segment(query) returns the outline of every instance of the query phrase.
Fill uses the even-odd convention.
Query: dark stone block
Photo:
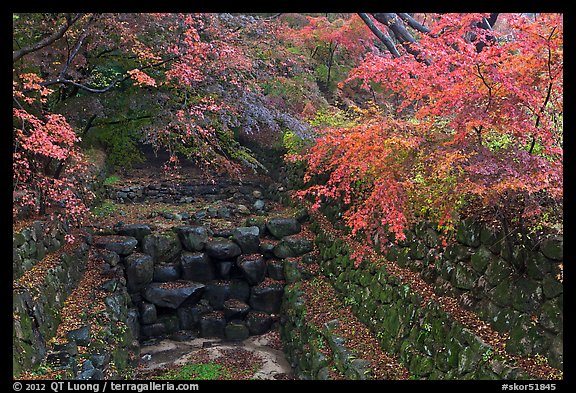
[[[314,250],[314,243],[310,240],[302,237],[294,236],[285,236],[279,243],[274,246],[273,251],[275,257],[280,258],[284,258],[297,257],[305,254]]]
[[[184,248],[189,251],[199,251],[203,250],[205,245],[208,240],[211,233],[210,229],[203,226],[184,226],[176,228],[176,230],[179,238]]]
[[[176,260],[182,249],[181,244],[176,235],[172,233],[167,233],[165,234],[153,234],[145,236],[142,242],[142,250],[153,257],[155,262],[172,262]]]
[[[115,252],[121,256],[127,256],[131,254],[137,246],[138,242],[136,238],[129,236],[117,236],[111,235],[109,236],[99,236],[95,238],[94,245],[96,248],[100,248]]]
[[[271,329],[272,323],[272,317],[268,314],[264,312],[256,311],[250,311],[246,318],[246,323],[249,329],[250,335],[260,335],[265,333]]]
[[[178,280],[180,278],[181,268],[179,264],[160,264],[160,265],[154,265],[153,281],[158,282],[165,282]]]
[[[540,245],[540,249],[543,255],[550,259],[557,260],[563,260],[563,237],[559,236],[552,236],[542,241]]]
[[[138,307],[139,311],[140,321],[143,324],[151,324],[157,322],[157,313],[156,306],[153,304],[145,302],[141,302]]]
[[[275,280],[284,280],[284,275],[283,268],[284,270],[283,264],[284,264],[283,260],[273,259],[271,259],[267,261],[267,276]]]
[[[88,346],[90,342],[91,338],[91,331],[90,326],[87,325],[80,328],[72,330],[67,332],[66,336],[69,341],[73,341],[79,346]]]
[[[247,303],[250,293],[250,287],[248,283],[244,280],[240,279],[232,279],[230,283],[230,299],[237,299]]]
[[[214,311],[209,313],[202,316],[200,320],[200,337],[210,337],[225,338],[225,330],[226,322],[222,311]]]
[[[266,271],[266,263],[263,256],[259,254],[253,254],[249,255],[243,255],[237,259],[237,265],[250,285],[255,285],[263,281],[265,277]]]
[[[237,299],[229,299],[224,302],[224,315],[227,321],[234,320],[240,320],[244,319],[250,310],[250,307],[245,303]]]
[[[151,227],[147,224],[128,224],[130,225],[125,225],[121,227],[117,230],[118,235],[126,236],[130,236],[136,238],[139,244],[141,244],[145,236],[151,234]]]
[[[140,333],[142,337],[147,338],[154,337],[158,337],[163,335],[166,334],[166,329],[164,324],[160,322],[157,322],[152,324],[146,325],[142,325],[140,328]]]
[[[270,314],[275,314],[279,312],[281,307],[284,290],[281,284],[264,285],[252,286],[249,301],[249,305],[256,311],[263,311]]]
[[[299,233],[301,230],[301,225],[296,218],[272,218],[266,223],[266,227],[269,233],[277,239],[281,239],[287,236],[293,235]]]
[[[179,320],[180,328],[183,329],[188,330],[197,328],[203,315],[214,310],[205,301],[201,301],[194,305],[183,306],[178,308],[176,311]]]
[[[203,295],[203,299],[206,299],[213,308],[217,310],[220,310],[224,308],[224,302],[230,298],[230,282],[223,280],[214,280],[206,283],[206,287]]]
[[[216,272],[219,278],[224,279],[230,279],[231,277],[232,269],[235,265],[235,261],[215,261],[214,265],[215,269]]]
[[[207,282],[215,278],[215,274],[214,265],[206,253],[200,252],[192,252],[184,251],[181,256],[182,278],[188,280],[202,282]]]
[[[149,302],[159,306],[175,309],[183,305],[196,303],[201,297],[205,289],[205,285],[200,283],[189,281],[180,280],[175,282],[165,283],[150,283],[144,292],[144,298]]]
[[[153,278],[154,268],[153,260],[150,255],[138,253],[134,253],[126,258],[124,263],[126,268],[125,271],[126,276],[127,288],[130,292],[136,292],[142,289],[151,282]]]
[[[249,227],[239,227],[233,230],[232,235],[233,240],[241,247],[242,253],[246,254],[250,254],[255,253],[259,251],[260,241],[260,229],[256,226]]]
[[[216,239],[206,243],[206,251],[210,257],[221,260],[228,260],[233,259],[240,255],[242,252],[239,246],[234,242],[230,240],[224,239]]]

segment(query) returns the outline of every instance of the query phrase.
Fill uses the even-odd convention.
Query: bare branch
[[[400,54],[389,36],[380,30],[374,23],[371,19],[368,14],[364,13],[359,13],[360,18],[362,19],[369,28],[395,57],[400,57]]]
[[[27,54],[34,52],[43,48],[53,43],[64,36],[64,35],[72,25],[78,21],[85,13],[81,13],[73,16],[66,14],[66,22],[61,25],[55,32],[35,44],[18,50],[13,52],[13,62],[15,62]]]
[[[407,13],[398,13],[397,15],[403,20],[411,27],[416,30],[420,32],[428,34],[431,30],[425,26],[416,21],[412,16]]]

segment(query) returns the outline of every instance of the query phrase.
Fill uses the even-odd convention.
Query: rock
[[[224,315],[227,321],[244,319],[250,310],[250,307],[246,303],[241,301],[237,299],[229,299],[224,302]]]
[[[477,273],[462,263],[458,263],[456,267],[452,282],[455,287],[466,290],[471,290],[474,286],[475,282],[478,277]]]
[[[252,196],[257,199],[263,198],[262,197],[262,192],[258,190],[254,190],[252,193]]]
[[[141,325],[140,329],[140,333],[142,337],[146,338],[162,336],[162,335],[166,334],[166,328],[164,324],[160,322],[156,322],[148,325]]]
[[[299,233],[301,230],[301,225],[296,218],[272,218],[266,223],[266,227],[269,233],[277,239],[281,239],[287,236],[293,235]]]
[[[284,264],[283,260],[271,259],[267,261],[267,276],[275,280],[284,280],[284,269],[283,264]]]
[[[192,329],[197,328],[199,323],[202,316],[214,310],[203,300],[194,305],[183,306],[179,307],[176,311],[181,329],[185,329],[188,330]]]
[[[225,327],[225,339],[233,341],[241,341],[248,338],[250,333],[248,328],[247,328],[246,324],[241,321],[230,321]]]
[[[112,251],[122,256],[127,256],[131,254],[134,250],[138,243],[138,241],[136,238],[129,236],[117,236],[111,235],[109,236],[100,236],[96,237],[94,244],[95,247]]]
[[[139,244],[141,244],[145,236],[151,234],[151,227],[147,224],[128,224],[130,225],[125,225],[121,227],[117,230],[118,235],[129,236],[133,237],[137,239]]]
[[[230,218],[231,216],[231,211],[229,208],[225,207],[222,207],[217,210],[217,217],[222,218]]]
[[[480,246],[475,252],[475,253],[471,255],[470,262],[473,269],[477,272],[481,274],[486,270],[487,266],[493,262],[495,258],[488,248],[484,246]]]
[[[314,245],[313,241],[305,238],[293,235],[284,237],[279,243],[274,246],[273,251],[275,257],[283,259],[284,258],[297,257],[309,252],[313,251]]]
[[[201,282],[207,282],[215,278],[215,272],[214,265],[206,253],[202,252],[192,252],[184,251],[182,253],[180,262],[182,270],[182,279]]]
[[[200,337],[211,337],[224,338],[225,334],[225,330],[226,322],[222,311],[214,311],[209,313],[202,316],[200,320]]]
[[[486,271],[485,276],[487,280],[490,285],[494,286],[500,283],[501,281],[506,279],[512,274],[513,270],[509,263],[505,260],[501,258],[498,258],[488,266]]]
[[[249,304],[252,309],[256,311],[262,311],[271,314],[279,313],[284,291],[282,284],[273,284],[264,286],[260,285],[252,287],[250,293]]]
[[[90,344],[91,336],[91,330],[89,324],[84,326],[67,332],[66,336],[69,341],[73,341],[79,346],[87,346]]]
[[[563,284],[548,274],[542,281],[542,287],[544,295],[549,299],[553,299],[563,293]]]
[[[266,258],[272,258],[274,257],[274,253],[273,251],[275,244],[270,242],[262,242],[259,248],[259,252]]]
[[[134,253],[126,258],[124,263],[125,267],[126,283],[128,291],[133,292],[137,292],[145,287],[153,280],[154,266],[153,260],[150,255],[139,253]]]
[[[180,264],[160,264],[160,265],[154,265],[153,281],[159,282],[163,282],[174,281],[180,278],[181,267]]]
[[[478,225],[472,220],[467,219],[461,222],[458,226],[456,232],[456,239],[461,243],[467,246],[474,247],[478,247],[480,244],[480,229]]]
[[[238,279],[232,279],[230,283],[230,298],[240,300],[247,303],[250,293],[250,287],[248,283],[244,280]]]
[[[232,235],[232,239],[240,246],[242,253],[246,254],[250,254],[258,252],[260,244],[260,229],[256,226],[251,226],[249,227],[239,227],[233,230]]]
[[[259,234],[260,236],[264,236],[266,232],[266,218],[264,217],[250,217],[245,220],[244,225],[245,226],[247,227],[256,226],[259,228]]]
[[[145,324],[151,324],[157,322],[157,313],[156,306],[153,304],[145,302],[141,302],[138,307],[140,323]]]
[[[271,329],[272,323],[272,317],[268,314],[263,312],[257,311],[250,311],[246,318],[246,324],[248,328],[250,335],[260,335],[265,333]]]
[[[164,234],[151,234],[144,237],[142,244],[142,251],[152,256],[155,262],[174,262],[180,254],[182,247],[175,233],[166,233]]]
[[[262,199],[258,199],[253,205],[254,209],[258,211],[263,211],[265,208],[265,203]]]
[[[205,248],[209,256],[221,260],[229,260],[239,256],[242,252],[239,246],[234,242],[230,240],[224,239],[215,239],[217,240],[208,241]]]
[[[250,215],[251,213],[250,209],[244,205],[243,204],[239,204],[238,206],[237,204],[237,210],[239,214],[246,215]]]
[[[234,267],[235,263],[234,261],[216,261],[214,265],[215,266],[215,270],[219,278],[224,279],[230,279],[231,277],[232,268]]]
[[[230,298],[230,282],[225,280],[214,280],[206,283],[206,287],[203,295],[203,299],[205,299],[209,302],[210,306],[217,310],[222,310],[224,307],[224,302]]]
[[[263,281],[265,277],[266,273],[266,263],[263,256],[259,254],[251,254],[249,255],[243,255],[238,258],[237,265],[248,283],[251,285],[255,285]]]
[[[158,306],[176,309],[182,305],[193,304],[197,302],[201,297],[205,289],[205,285],[200,283],[189,281],[180,280],[168,283],[152,283],[147,286],[144,292],[144,298],[149,302]]]
[[[543,255],[550,259],[557,260],[563,260],[563,237],[559,236],[552,236],[542,241],[540,245],[540,249]]]
[[[176,228],[176,232],[185,250],[192,251],[202,251],[207,242],[210,235],[210,230],[203,226],[184,226]]]

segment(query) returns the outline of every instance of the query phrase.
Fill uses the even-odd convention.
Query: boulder
[[[284,267],[283,268],[284,263],[283,260],[273,259],[271,259],[267,261],[267,276],[275,280],[284,280],[285,276],[283,271]]]
[[[144,288],[153,280],[154,266],[152,257],[150,255],[139,253],[134,253],[126,258],[124,262],[125,266],[126,283],[128,291],[132,292],[136,292]]]
[[[126,236],[130,236],[136,238],[139,244],[141,244],[145,236],[151,234],[151,227],[147,224],[130,224],[128,225],[124,225],[117,230],[118,235]]]
[[[136,238],[129,236],[120,236],[111,235],[107,236],[95,236],[94,247],[104,249],[115,252],[121,256],[127,256],[131,254],[137,246],[138,242]]]
[[[140,323],[145,324],[151,324],[157,322],[157,313],[156,306],[153,304],[145,302],[141,302],[138,307]]]
[[[213,310],[206,301],[202,300],[196,304],[192,305],[187,305],[179,307],[176,311],[179,320],[180,328],[183,329],[188,330],[197,328],[201,318],[203,315],[213,311]]]
[[[173,262],[177,259],[182,249],[181,244],[175,233],[166,233],[164,234],[152,234],[145,236],[142,242],[142,250],[153,257],[155,262]]]
[[[225,334],[225,330],[226,322],[222,311],[214,311],[204,315],[200,319],[200,337],[211,337],[224,338]]]
[[[222,279],[230,279],[233,266],[235,265],[235,261],[215,261],[214,266],[218,277]]]
[[[256,311],[262,311],[271,314],[275,314],[279,312],[281,307],[284,290],[283,291],[283,285],[279,284],[264,285],[252,286],[249,299],[249,304],[252,309]]]
[[[182,226],[175,229],[181,242],[185,250],[192,251],[202,251],[211,234],[210,229],[203,226]]]
[[[248,328],[250,335],[260,335],[265,333],[271,329],[272,323],[272,317],[268,314],[264,312],[258,311],[250,311],[246,318],[246,324]]]
[[[224,302],[230,298],[230,282],[225,280],[214,280],[206,283],[206,287],[203,295],[203,299],[205,299],[209,302],[210,306],[217,310],[222,310],[224,307]]]
[[[249,227],[239,227],[233,230],[232,235],[233,240],[240,246],[242,253],[246,254],[250,254],[258,252],[260,244],[260,229],[256,226],[251,226]]]
[[[224,302],[224,315],[227,321],[244,319],[250,310],[250,307],[246,303],[241,301],[237,299],[229,299]]]
[[[178,280],[180,278],[181,268],[180,264],[160,264],[160,265],[154,265],[153,281],[158,282],[165,282]]]
[[[156,337],[164,335],[166,332],[166,328],[163,322],[156,322],[151,324],[145,325],[141,325],[140,330],[140,335],[145,338]]]
[[[182,305],[193,304],[197,302],[201,297],[205,289],[205,285],[200,283],[182,280],[178,280],[170,283],[152,283],[147,286],[144,292],[144,298],[149,302],[161,307],[176,309]]]
[[[181,255],[180,263],[182,271],[182,279],[201,282],[207,282],[215,278],[215,270],[212,262],[206,253],[202,252],[194,252],[184,251]]]
[[[284,237],[296,234],[301,231],[301,225],[296,218],[292,218],[272,218],[266,223],[266,227],[269,233],[273,236],[278,239],[282,239]]]
[[[84,326],[67,332],[66,336],[69,341],[73,341],[79,346],[87,346],[90,344],[91,336],[91,330],[89,324]]]
[[[242,253],[241,248],[233,241],[226,239],[215,239],[207,242],[205,248],[208,255],[213,258],[221,260],[227,260],[234,259]]]
[[[281,259],[285,258],[296,257],[300,256],[312,251],[314,247],[314,243],[310,240],[302,237],[292,235],[284,237],[279,243],[274,246],[273,250],[274,256]]]
[[[249,255],[243,255],[238,258],[237,265],[248,283],[251,285],[255,285],[263,281],[265,277],[266,273],[266,263],[263,256],[259,254],[251,254]]]
[[[232,279],[230,282],[230,299],[237,299],[247,303],[249,297],[250,291],[250,286],[245,280],[241,279]]]
[[[543,255],[550,259],[555,260],[563,260],[563,237],[559,236],[552,236],[542,241],[541,246],[540,244],[540,249]]]

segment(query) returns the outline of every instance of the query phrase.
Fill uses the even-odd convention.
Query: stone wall
[[[561,236],[551,236],[538,243],[507,244],[502,233],[476,224],[471,221],[464,221],[457,227],[456,242],[440,252],[440,236],[430,223],[421,223],[407,233],[407,239],[386,252],[387,258],[420,274],[425,281],[432,285],[437,294],[455,297],[463,307],[475,312],[480,318],[489,323],[499,332],[510,334],[505,346],[510,353],[546,357],[553,367],[562,368],[563,360],[563,289],[562,278],[563,240]]]
[[[38,272],[33,274],[44,274],[39,283],[27,287],[26,285],[18,286],[13,289],[13,368],[15,375],[23,370],[29,370],[39,365],[45,358],[48,349],[47,342],[56,335],[56,330],[60,322],[60,312],[66,299],[80,279],[86,267],[88,248],[85,242],[80,242],[78,246],[68,251],[59,254],[53,266],[43,273]],[[34,233],[34,229],[28,228],[22,231]]]
[[[52,223],[49,229],[45,221],[35,221],[32,225],[17,232],[13,232],[13,280],[21,277],[24,272],[32,268],[37,262],[45,257],[47,253],[52,252],[58,249],[63,245],[65,235],[68,231],[68,227],[65,223],[59,222]]]
[[[422,297],[382,267],[363,265],[359,268],[355,268],[349,258],[349,250],[342,240],[332,238],[315,225],[313,230],[318,231],[316,242],[320,252],[322,270],[355,313],[377,336],[386,351],[397,356],[416,378],[433,379],[524,379],[530,377],[526,373],[495,353],[489,345],[444,311],[436,301],[430,300],[423,303]],[[504,259],[486,251],[488,247],[487,236],[466,222],[463,227],[458,230],[459,243],[447,249],[444,257],[430,259],[433,248],[424,244],[432,244],[430,238],[434,237],[429,227],[421,226],[403,245],[391,250],[388,254],[401,265],[420,272],[438,293],[464,296],[467,292],[483,299],[494,299],[494,289],[499,285],[513,286],[515,293],[507,292],[509,300],[508,311],[522,315],[522,311],[515,308],[530,307],[531,313],[546,310],[550,301],[561,296],[561,290],[556,291],[553,298],[548,297],[549,290],[544,288],[546,276],[550,280],[550,271],[546,274],[542,273],[538,280],[530,276],[515,275],[510,269],[503,266],[501,274],[492,271],[504,265]],[[530,343],[548,340],[552,348],[538,347],[541,355],[549,357],[550,363],[554,366],[555,344],[561,347],[562,336],[551,334],[542,313],[537,320],[529,324],[521,317],[514,319],[509,328],[511,333],[506,346],[512,353],[520,352],[517,347],[533,348]],[[494,284],[482,295],[477,295],[479,281],[482,277]],[[561,307],[558,314],[553,315],[553,323],[562,325]],[[539,252],[545,257],[552,245],[542,244]],[[518,337],[518,330],[534,334],[533,338],[528,334]],[[469,282],[462,279],[461,270],[465,269]],[[533,281],[538,285],[526,286],[525,281]],[[496,312],[502,312],[505,308],[501,305]],[[431,274],[430,269],[436,269],[437,274]],[[548,264],[552,264],[554,260],[546,259]],[[520,292],[527,287],[533,289]],[[480,315],[502,315],[485,313]]]
[[[269,330],[277,319],[281,304],[284,288],[283,259],[312,251],[313,243],[299,236],[301,228],[299,221],[295,217],[257,218],[247,218],[247,226],[212,231],[208,226],[190,225],[177,226],[168,231],[153,231],[149,224],[134,224],[117,227],[114,235],[94,236],[94,246],[102,251],[112,268],[120,265],[124,271],[127,289],[138,315],[140,339],[145,339],[185,334],[189,336],[214,337],[230,340],[242,340],[249,336],[262,334]]]

